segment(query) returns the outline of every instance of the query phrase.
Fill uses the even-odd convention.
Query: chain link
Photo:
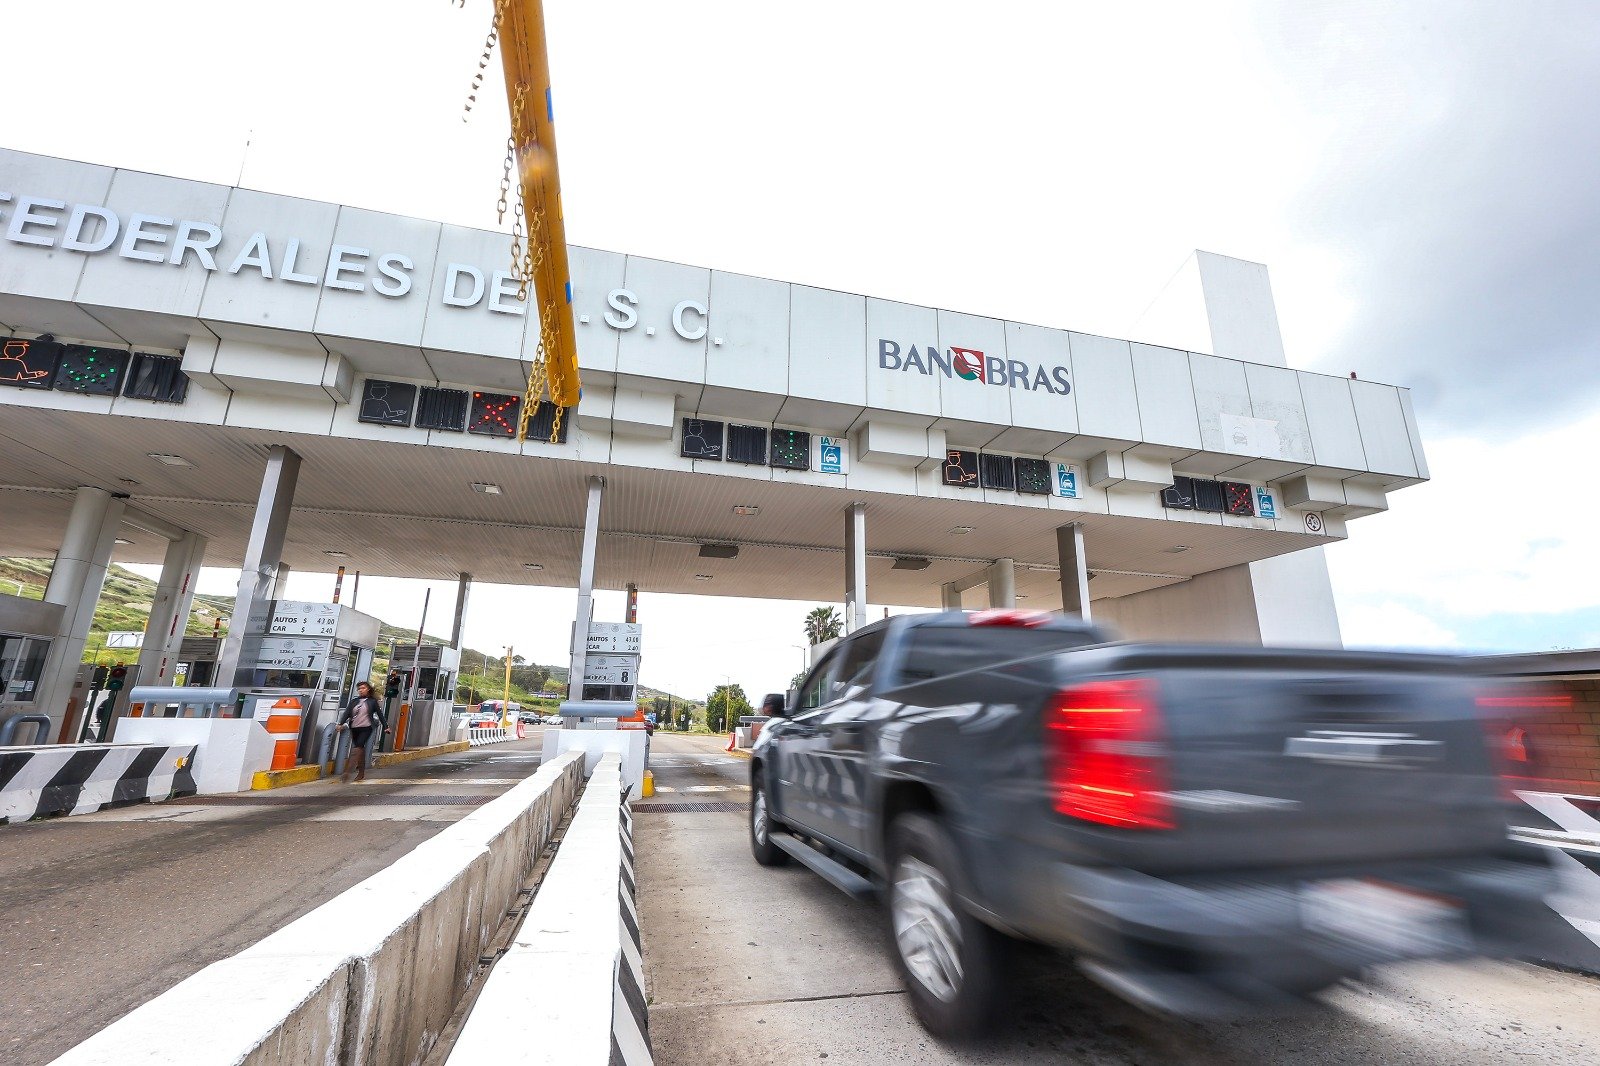
[[[476,102],[477,95],[483,84],[493,51],[497,44],[502,17],[502,5],[497,0],[495,7],[490,29],[486,37],[477,71],[473,76],[468,94],[463,107],[462,119],[464,123],[468,121],[470,113]],[[458,0],[457,7],[464,8],[466,0]]]

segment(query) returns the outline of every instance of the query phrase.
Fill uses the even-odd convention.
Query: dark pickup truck
[[[932,1034],[954,1039],[979,1034],[1000,1000],[1004,953],[1019,939],[1067,950],[1093,978],[1136,1003],[1188,1017],[1217,1017],[1293,1001],[1375,965],[1406,959],[1511,954],[1528,924],[1542,920],[1553,873],[1542,853],[1507,840],[1510,793],[1500,778],[1499,717],[1515,713],[1516,696],[1484,696],[1483,682],[1449,657],[1312,650],[1116,643],[1091,625],[1055,614],[1002,610],[898,617],[847,636],[811,670],[784,715],[769,722],[752,748],[750,834],[755,859],[768,866],[798,860],[848,892],[882,895],[898,964],[916,1011]]]

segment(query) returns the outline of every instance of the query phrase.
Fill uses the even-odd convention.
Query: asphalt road
[[[169,802],[0,828],[0,1062],[13,1066],[47,1062],[136,1006],[214,961],[232,955],[388,864],[538,769],[540,740],[536,737],[372,771],[364,783],[341,785],[337,778],[273,791]],[[174,1039],[203,1039],[203,1019],[195,1032]]]
[[[652,757],[658,795],[635,806],[635,835],[651,1036],[658,1066],[715,1066],[719,1064],[1062,1063],[1373,1063],[1450,1064],[1600,1062],[1600,979],[1518,963],[1408,966],[1383,971],[1373,983],[1338,988],[1299,1015],[1262,1022],[1199,1025],[1154,1017],[1125,1004],[1052,955],[1028,960],[1018,976],[1014,1010],[995,1040],[980,1048],[952,1049],[931,1040],[914,1021],[891,964],[878,906],[848,898],[803,868],[763,869],[749,855],[746,833],[747,762],[721,752],[723,740],[656,733]]]

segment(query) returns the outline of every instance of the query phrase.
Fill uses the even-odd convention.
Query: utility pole
[[[511,669],[513,649],[511,646],[506,646],[504,680],[504,691],[502,705],[502,717],[501,722],[502,728],[507,728],[509,693],[511,681]]]

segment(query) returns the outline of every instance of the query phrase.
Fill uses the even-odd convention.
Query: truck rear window
[[[898,685],[912,684],[958,673],[992,664],[1065,650],[1091,643],[1092,637],[1079,631],[1046,628],[946,626],[918,626],[910,631],[906,654],[899,671]]]

